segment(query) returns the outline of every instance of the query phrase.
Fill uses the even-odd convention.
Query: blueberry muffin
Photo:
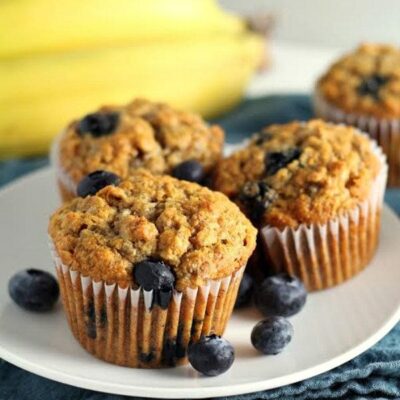
[[[97,112],[89,114],[78,120],[72,122],[55,140],[52,151],[52,159],[57,172],[57,180],[63,201],[76,196],[77,185],[85,175],[100,170],[104,170],[115,173],[122,178],[126,178],[138,168],[147,169],[155,174],[173,174],[181,178],[199,182],[203,180],[221,156],[224,136],[222,129],[215,125],[209,125],[198,115],[172,109],[169,105],[138,99],[123,107],[111,106],[101,107]]]
[[[328,70],[317,82],[314,101],[316,114],[320,117],[335,122],[343,122],[355,126],[371,135],[382,148],[388,159],[389,169],[389,186],[400,186],[400,48],[387,45],[375,44],[363,44],[353,52],[344,56],[332,65]]]
[[[97,186],[98,192],[82,198],[78,197],[66,203],[52,215],[49,225],[49,234],[64,306],[73,334],[84,348],[99,358],[109,362],[130,367],[153,368],[183,364],[186,360],[186,352],[189,342],[198,340],[202,335],[222,334],[233,309],[243,270],[255,246],[256,230],[235,204],[225,196],[194,183],[178,180],[169,176],[155,176],[146,171],[137,171],[129,179],[103,187]]]
[[[235,201],[259,229],[260,238],[270,265],[274,270],[299,276],[310,290],[321,289],[338,284],[354,275],[365,267],[373,255],[378,241],[381,208],[387,167],[381,151],[368,137],[352,127],[327,123],[320,120],[313,120],[306,123],[298,122],[267,127],[252,138],[247,146],[221,161],[216,168],[212,186]]]

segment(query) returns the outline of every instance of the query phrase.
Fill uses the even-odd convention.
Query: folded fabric
[[[367,398],[380,399],[400,399],[400,323],[389,334],[369,350],[352,360],[333,370],[302,382],[271,390],[229,397],[236,400],[275,399],[294,399],[298,400],[319,399],[362,399]],[[237,142],[263,126],[273,123],[290,121],[294,119],[305,120],[313,117],[308,96],[293,95],[291,96],[272,96],[246,101],[236,110],[218,121],[227,129],[229,142]],[[31,400],[41,399],[52,400],[60,399],[67,400],[110,400],[129,399],[122,396],[104,394],[62,384],[31,374],[4,361],[0,361],[0,399]],[[26,159],[22,160],[12,160],[0,163],[0,186],[20,175],[47,164],[47,159]],[[393,189],[388,191],[384,200],[400,215],[400,190]]]

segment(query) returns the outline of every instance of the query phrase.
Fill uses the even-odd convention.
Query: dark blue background
[[[349,399],[370,398],[394,399],[400,397],[400,325],[397,325],[388,335],[372,348],[353,360],[329,372],[299,383],[274,390],[232,397],[236,399],[308,399],[341,398]],[[227,131],[227,142],[237,142],[266,125],[294,120],[307,120],[313,116],[308,96],[292,95],[290,96],[274,96],[244,101],[236,110],[217,120]],[[20,369],[0,359],[0,400],[53,400],[57,399],[68,400],[117,400],[125,397],[104,394],[65,385],[42,378]],[[0,162],[0,186],[19,176],[48,164],[47,158],[30,158]],[[400,190],[388,190],[385,198],[386,202],[400,214]]]

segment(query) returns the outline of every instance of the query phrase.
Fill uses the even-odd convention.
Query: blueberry
[[[280,274],[268,277],[267,277],[256,290],[255,295],[255,303],[259,310],[266,316],[280,316],[289,317],[299,312],[305,304],[307,296],[306,290],[302,282],[298,278],[285,274]]]
[[[109,185],[116,185],[120,182],[120,178],[115,174],[111,172],[99,170],[86,175],[79,183],[77,189],[77,194],[81,197],[85,197],[89,195],[93,195],[103,188]]]
[[[261,131],[261,132],[254,135],[253,138],[252,138],[255,145],[260,146],[267,142],[273,138],[273,134],[267,131]]]
[[[90,301],[87,307],[86,312],[86,332],[89,338],[94,339],[96,339],[97,335],[96,316],[95,306],[93,302],[94,301]],[[100,319],[98,322],[99,327],[102,328],[107,324],[107,312],[105,306],[103,305],[100,312]]]
[[[41,270],[33,269],[28,269],[16,273],[9,281],[8,287],[9,295],[16,304],[29,311],[47,311],[51,309],[59,298],[59,287],[55,278],[49,273]]]
[[[280,152],[270,152],[266,154],[265,161],[265,169],[267,176],[273,175],[281,169],[285,167],[293,161],[299,158],[302,152],[297,148],[289,148],[288,150]]]
[[[372,76],[365,77],[358,87],[357,92],[362,96],[372,96],[375,100],[379,100],[379,93],[382,86],[386,84],[389,80],[388,76],[384,76],[377,74],[370,75]]]
[[[77,134],[82,135],[89,132],[93,137],[98,137],[110,134],[115,130],[119,122],[119,114],[115,112],[99,112],[86,115],[85,117],[81,119],[77,127]]]
[[[253,222],[257,222],[261,217],[267,209],[277,197],[275,190],[270,187],[263,181],[253,181],[249,182],[246,182],[242,187],[238,197],[246,209],[250,218]]]
[[[167,308],[172,297],[172,292],[175,281],[174,275],[169,266],[167,266],[163,261],[156,261],[146,260],[140,262],[135,265],[133,271],[135,282],[145,290],[148,291],[153,290],[153,302],[159,305],[163,310]]]
[[[172,176],[178,179],[199,183],[203,180],[205,176],[205,172],[203,167],[201,163],[195,160],[189,160],[181,163],[174,167],[172,171]]]
[[[139,356],[140,361],[141,361],[145,364],[150,363],[155,357],[154,352],[151,351],[147,353],[141,353]]]
[[[234,359],[234,348],[228,341],[216,335],[202,336],[199,341],[190,345],[188,349],[188,358],[191,365],[199,372],[208,376],[217,376],[227,371],[233,363]]]
[[[180,343],[175,340],[173,340],[169,339],[165,341],[163,348],[162,357],[162,361],[164,365],[171,366],[176,366],[176,365],[178,361],[186,356],[186,348]]]
[[[288,344],[291,340],[293,335],[293,327],[289,321],[283,317],[271,316],[257,323],[254,327],[251,334],[251,342],[255,348],[264,354],[273,355],[280,353]]]
[[[240,284],[238,294],[235,305],[235,308],[239,308],[245,306],[249,304],[252,298],[253,291],[254,285],[253,279],[248,273],[244,273],[242,280]]]

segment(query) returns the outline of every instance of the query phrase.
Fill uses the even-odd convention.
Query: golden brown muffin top
[[[297,122],[267,127],[260,133],[254,136],[248,145],[220,162],[216,169],[213,184],[215,189],[219,190],[238,203],[244,212],[252,219],[256,226],[272,225],[281,228],[287,226],[296,227],[300,224],[323,223],[352,208],[368,197],[375,179],[382,167],[380,160],[374,152],[371,141],[352,127],[327,123],[320,120],[313,120],[306,123]]]
[[[107,170],[125,178],[138,168],[145,168],[156,174],[169,173],[177,165],[184,161],[195,160],[201,162],[207,173],[221,156],[224,137],[222,129],[215,125],[209,126],[199,115],[176,110],[165,104],[152,102],[141,99],[137,99],[123,107],[111,106],[101,107],[96,113],[89,115],[89,120],[93,115],[108,118],[105,123],[113,126],[109,134],[95,135],[88,132],[82,132],[82,123],[83,119],[72,122],[60,138],[56,157],[62,170],[69,175],[73,182],[77,183],[86,175],[97,170]]]
[[[361,115],[370,115],[380,118],[394,119],[400,117],[400,48],[388,45],[372,44],[363,44],[353,52],[344,56],[331,66],[327,72],[321,77],[317,84],[317,90],[326,101],[346,112]]]
[[[104,280],[108,282],[117,282],[121,285],[133,284],[133,270],[139,261],[150,259],[161,260],[171,267],[176,278],[176,287],[179,291],[186,287],[196,287],[203,284],[208,280],[226,277],[245,265],[255,247],[256,230],[235,204],[228,200],[222,193],[214,192],[197,184],[178,180],[168,176],[155,176],[146,171],[137,171],[132,177],[116,186],[107,186],[93,196],[78,198],[66,203],[51,216],[49,227],[49,233],[57,252],[63,263],[96,280]]]

